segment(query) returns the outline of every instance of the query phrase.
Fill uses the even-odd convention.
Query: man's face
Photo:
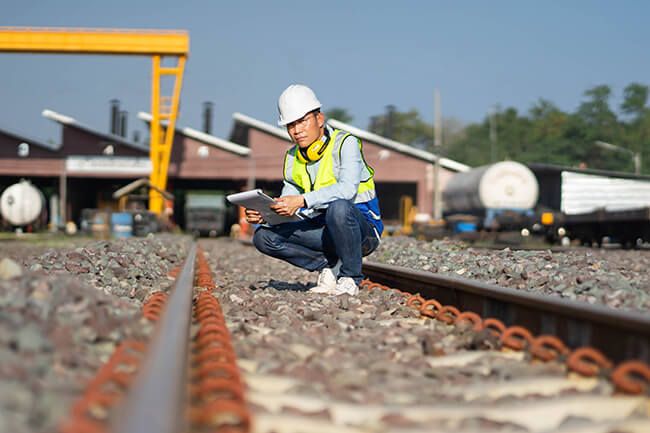
[[[324,115],[320,112],[310,112],[301,118],[286,125],[289,134],[294,142],[297,143],[300,148],[305,148],[320,138],[323,134],[324,120]]]

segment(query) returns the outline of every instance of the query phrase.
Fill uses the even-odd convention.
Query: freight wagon
[[[197,236],[208,236],[212,237],[221,235],[225,232],[226,216],[226,209],[225,196],[222,192],[216,191],[200,191],[188,191],[185,198],[185,230]]]
[[[534,218],[539,188],[534,174],[524,165],[513,161],[505,161],[476,168],[455,174],[447,184],[443,194],[445,206],[444,216],[451,225],[454,231],[477,230],[499,231],[510,230],[516,230],[530,226]]]
[[[650,176],[589,169],[582,169],[542,164],[527,164],[537,179],[539,186],[539,198],[537,207],[540,218],[539,226],[543,226],[549,240],[556,241],[563,238],[577,240],[585,245],[601,245],[605,241],[620,244],[625,247],[633,247],[650,241]]]
[[[577,241],[584,245],[600,245],[604,242],[620,244],[625,247],[632,247],[650,242],[650,176],[531,163],[525,165],[511,161],[504,161],[456,174],[448,183],[443,193],[445,204],[445,220],[455,233],[468,230],[485,231],[518,231],[543,235],[550,243]]]

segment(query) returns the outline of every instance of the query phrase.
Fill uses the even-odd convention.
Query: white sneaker
[[[317,285],[308,291],[312,293],[327,294],[333,294],[336,289],[337,281],[335,276],[331,268],[325,267],[320,273],[317,281]]]
[[[338,279],[334,292],[331,294],[337,295],[341,295],[346,293],[352,296],[356,296],[359,292],[359,288],[353,279],[349,277],[342,277]]]

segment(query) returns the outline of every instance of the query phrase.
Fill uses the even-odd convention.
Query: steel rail
[[[636,359],[650,363],[650,315],[615,309],[515,290],[464,278],[447,276],[364,260],[363,271],[366,277],[375,282],[411,293],[418,293],[425,298],[435,298],[441,303],[455,306],[461,310],[474,312],[484,317],[496,317],[509,326],[514,325],[524,326],[535,334],[550,334],[559,337],[571,348],[586,346],[594,346],[615,362]]]
[[[183,267],[176,280],[174,289],[167,303],[166,308],[157,326],[146,356],[142,363],[129,393],[118,410],[118,415],[113,433],[140,433],[145,432],[168,433],[186,431],[186,410],[187,366],[192,306],[192,300],[197,244],[193,242]]]

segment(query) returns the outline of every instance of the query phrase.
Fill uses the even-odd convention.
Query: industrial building
[[[54,144],[41,142],[7,130],[0,129],[0,191],[22,178],[28,179],[43,192],[49,204],[51,222],[59,225],[63,219],[79,222],[82,208],[103,208],[114,209],[117,205],[112,196],[113,192],[136,179],[148,176],[151,170],[148,141],[127,140],[123,114],[113,107],[110,120],[111,132],[98,131],[67,115],[50,110],[43,110],[43,116],[61,125],[61,142]],[[232,192],[257,187],[276,195],[281,190],[283,157],[291,142],[285,130],[241,113],[233,113],[233,124],[229,140],[217,137],[210,133],[209,121],[204,117],[203,130],[176,125],[168,173],[167,190],[174,193],[174,220],[183,227],[183,211],[185,192],[198,190]],[[431,214],[433,205],[433,165],[435,155],[335,120],[329,119],[331,125],[349,132],[361,139],[367,163],[375,169],[375,180],[384,219],[389,222],[398,220],[400,197],[409,195],[421,213]],[[440,183],[442,188],[454,173],[468,169],[466,165],[441,157]],[[139,113],[138,117],[148,124],[152,117],[147,113]]]

